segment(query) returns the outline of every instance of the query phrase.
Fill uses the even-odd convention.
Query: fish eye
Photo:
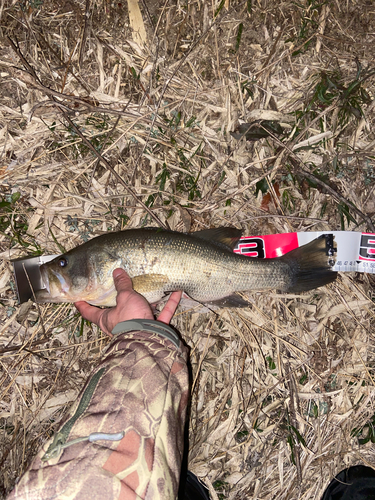
[[[58,265],[61,267],[66,267],[68,265],[68,261],[65,257],[61,257],[58,261]]]

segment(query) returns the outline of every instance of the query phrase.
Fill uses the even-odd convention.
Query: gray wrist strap
[[[161,322],[155,320],[141,319],[136,319],[134,320],[129,320],[121,322],[116,325],[112,331],[112,334],[115,335],[126,332],[135,331],[144,331],[154,333],[166,338],[172,342],[178,349],[180,345],[180,340],[178,336],[170,326]]]

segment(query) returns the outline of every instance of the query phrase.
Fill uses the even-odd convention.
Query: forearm
[[[184,347],[177,348],[170,340],[148,332],[132,332],[118,335],[111,343],[102,361],[87,382],[77,401],[66,417],[54,441],[47,444],[34,460],[29,470],[22,479],[9,498],[63,498],[138,499],[175,498],[177,494],[183,448],[183,434],[189,388],[186,364],[187,353]],[[68,444],[77,439],[90,436],[98,437],[97,432],[108,436],[93,442],[88,440]],[[109,441],[113,437],[120,440]]]

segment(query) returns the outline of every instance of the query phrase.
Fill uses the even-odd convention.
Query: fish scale
[[[83,299],[94,305],[113,306],[116,302],[116,294],[112,276],[113,270],[119,267],[125,269],[132,279],[134,288],[150,302],[158,302],[167,292],[182,290],[195,300],[206,303],[218,302],[228,306],[243,306],[247,304],[235,292],[277,289],[284,292],[309,290],[333,281],[337,274],[331,270],[332,257],[327,257],[325,239],[322,237],[279,258],[264,260],[238,255],[232,251],[242,232],[234,228],[220,228],[187,234],[153,228],[143,228],[105,234],[91,240],[41,266],[41,272],[46,288],[37,294],[38,302],[74,302]]]
[[[129,251],[122,259],[121,267],[125,269],[132,278],[146,274],[153,274],[167,276],[168,280],[159,290],[141,291],[151,303],[160,300],[166,291],[183,290],[197,301],[213,301],[226,296],[236,291],[280,288],[284,288],[291,279],[286,264],[281,262],[264,262],[263,266],[259,267],[259,260],[235,255],[232,251],[216,247],[210,243],[198,240],[179,233],[156,233],[147,239],[143,236],[134,238],[133,234],[128,234],[131,245]],[[113,251],[118,255],[123,253],[123,239],[115,241]],[[136,252],[136,248],[141,248],[141,252]],[[280,271],[285,267],[285,273]]]

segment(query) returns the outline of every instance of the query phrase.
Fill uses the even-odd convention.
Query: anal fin
[[[219,299],[213,301],[205,302],[203,303],[205,304],[223,308],[223,307],[238,308],[242,308],[249,307],[250,303],[237,294],[232,294],[232,295]]]

